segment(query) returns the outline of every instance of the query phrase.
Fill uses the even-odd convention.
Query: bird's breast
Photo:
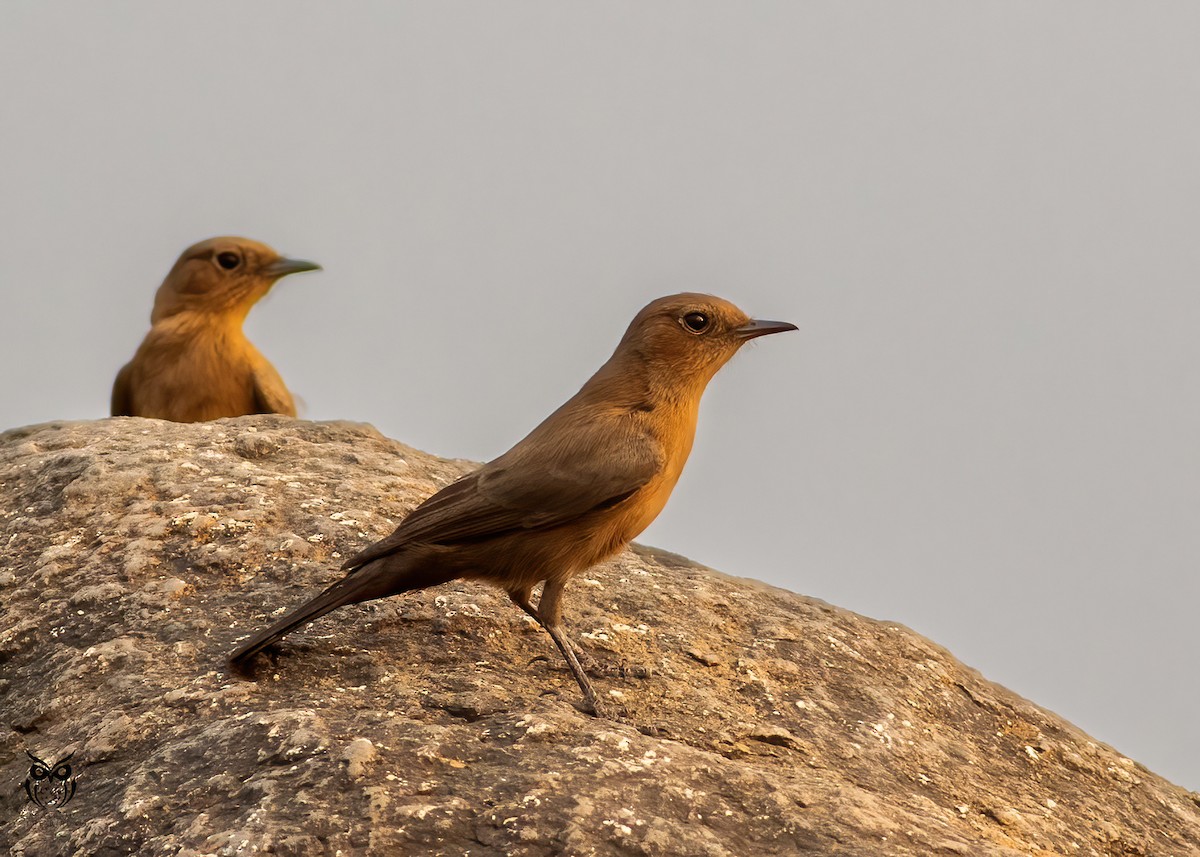
[[[180,421],[198,421],[255,412],[252,369],[250,359],[252,348],[243,336],[230,336],[223,330],[191,326],[159,325],[148,335],[134,360],[132,394],[138,414]]]

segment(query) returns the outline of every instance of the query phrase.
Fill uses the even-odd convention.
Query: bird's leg
[[[535,616],[552,638],[566,660],[571,671],[583,693],[582,711],[594,715],[599,715],[597,696],[575,653],[574,646],[566,635],[561,624],[562,599],[565,589],[565,583],[552,579],[545,582]]]
[[[532,618],[540,625],[543,623],[537,610],[529,600],[531,592],[530,588],[521,590],[509,590],[508,593],[512,601]]]
[[[540,626],[546,627],[538,610],[530,601],[530,590],[523,591],[512,591],[508,593],[512,601],[537,622]],[[566,637],[578,660],[585,672],[595,673],[601,671],[601,667],[595,659],[573,641]]]

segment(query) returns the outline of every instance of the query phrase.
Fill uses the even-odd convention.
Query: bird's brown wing
[[[632,495],[659,472],[664,462],[658,443],[642,433],[615,431],[603,422],[571,432],[566,444],[519,444],[507,453],[438,492],[413,511],[390,536],[370,546],[346,562],[343,567],[352,569],[397,551],[409,543],[451,545],[487,540],[513,531],[555,527],[595,510],[611,507]]]
[[[131,383],[132,363],[128,363],[119,370],[114,383],[111,395],[110,411],[112,416],[133,416]]]
[[[296,408],[291,394],[278,373],[270,363],[263,359],[253,365],[253,382],[256,413],[296,416]]]

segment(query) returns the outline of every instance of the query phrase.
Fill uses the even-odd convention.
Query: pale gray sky
[[[214,234],[241,234],[324,264],[325,272],[288,278],[250,315],[249,333],[317,419],[368,420],[388,435],[439,454],[485,460],[503,451],[577,388],[608,355],[633,314],[652,297],[684,289],[717,292],[760,316],[796,321],[801,333],[771,338],[742,353],[709,388],[690,466],[661,519],[641,538],[734,574],[755,577],[923,632],[972,665],[1179,783],[1200,788],[1195,615],[1200,565],[1200,240],[1200,8],[1193,3],[1033,2],[525,3],[107,2],[7,0],[0,5],[0,284],[4,307],[0,426],[106,415],[111,379],[145,333],[153,292],[182,248]]]

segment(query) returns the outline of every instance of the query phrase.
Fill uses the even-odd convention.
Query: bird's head
[[[218,237],[199,242],[183,252],[167,276],[157,292],[151,318],[152,324],[181,312],[189,311],[232,315],[242,320],[251,307],[268,292],[276,280],[289,274],[320,269],[319,265],[311,262],[283,257],[267,245],[249,239],[234,237]]]
[[[753,319],[729,301],[711,295],[683,293],[657,299],[641,310],[631,323],[617,349],[619,353],[644,362],[654,376],[678,383],[681,388],[702,388],[729,359],[749,340],[760,336],[798,329],[791,323]]]

